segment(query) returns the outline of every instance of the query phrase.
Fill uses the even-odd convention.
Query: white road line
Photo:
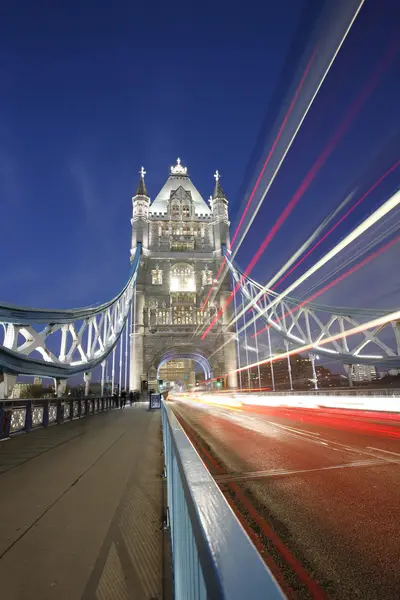
[[[364,460],[341,464],[309,469],[283,470],[260,471],[234,474],[230,475],[222,475],[214,477],[217,482],[221,483],[246,479],[259,479],[282,476],[294,475],[338,469],[353,468],[371,466],[378,466],[385,465],[387,461],[380,459],[375,460]]]
[[[320,446],[321,445],[327,446],[331,450],[354,453],[379,460],[388,464],[395,463],[399,465],[400,461],[389,457],[376,454],[376,452],[384,452],[400,459],[400,455],[392,452],[372,447],[362,448],[357,446],[353,447],[325,437],[314,437],[322,435],[318,433],[299,429],[267,420],[243,414],[242,411],[226,411],[222,414],[222,407],[213,407],[214,416],[227,419],[235,424],[268,438],[270,434],[263,425],[267,425],[276,431],[281,431],[300,440]],[[212,414],[209,408],[199,404],[197,407]]]
[[[367,449],[369,449],[381,452],[392,455],[396,456],[400,458],[400,454],[390,451],[379,448],[371,447],[367,447]]]

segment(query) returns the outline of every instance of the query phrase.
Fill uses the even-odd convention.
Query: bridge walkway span
[[[163,495],[161,440],[161,421],[159,412],[150,412],[140,405],[82,419],[17,436],[0,444],[0,595],[8,600],[95,600],[169,597],[163,594],[163,583],[165,542],[162,529]]]

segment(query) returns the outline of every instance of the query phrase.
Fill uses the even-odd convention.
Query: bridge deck
[[[164,544],[161,526],[163,493],[160,427],[160,414],[137,406],[52,427],[16,437],[0,444],[0,596],[10,600],[41,599],[124,600],[130,598],[163,598]]]

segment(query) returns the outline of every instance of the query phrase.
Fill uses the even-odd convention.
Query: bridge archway
[[[157,370],[157,378],[159,378],[159,371],[162,366],[172,360],[184,359],[188,359],[193,361],[199,365],[203,371],[205,381],[213,377],[213,369],[206,355],[197,349],[193,348],[186,348],[174,347],[168,349],[163,352],[155,359],[154,364]]]

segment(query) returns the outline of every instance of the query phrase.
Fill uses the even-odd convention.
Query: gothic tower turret
[[[216,182],[214,192],[211,201],[211,205],[213,217],[213,221],[215,245],[215,251],[220,257],[221,253],[221,246],[225,245],[227,249],[230,249],[229,223],[228,214],[228,201],[220,183],[220,175],[218,169],[214,175]]]
[[[149,212],[150,198],[147,191],[144,179],[146,172],[142,166],[140,173],[140,180],[135,194],[132,199],[133,211],[131,222],[132,226],[132,234],[131,255],[134,255],[134,251],[138,242],[142,243],[143,254],[146,255],[148,249],[149,227]]]

